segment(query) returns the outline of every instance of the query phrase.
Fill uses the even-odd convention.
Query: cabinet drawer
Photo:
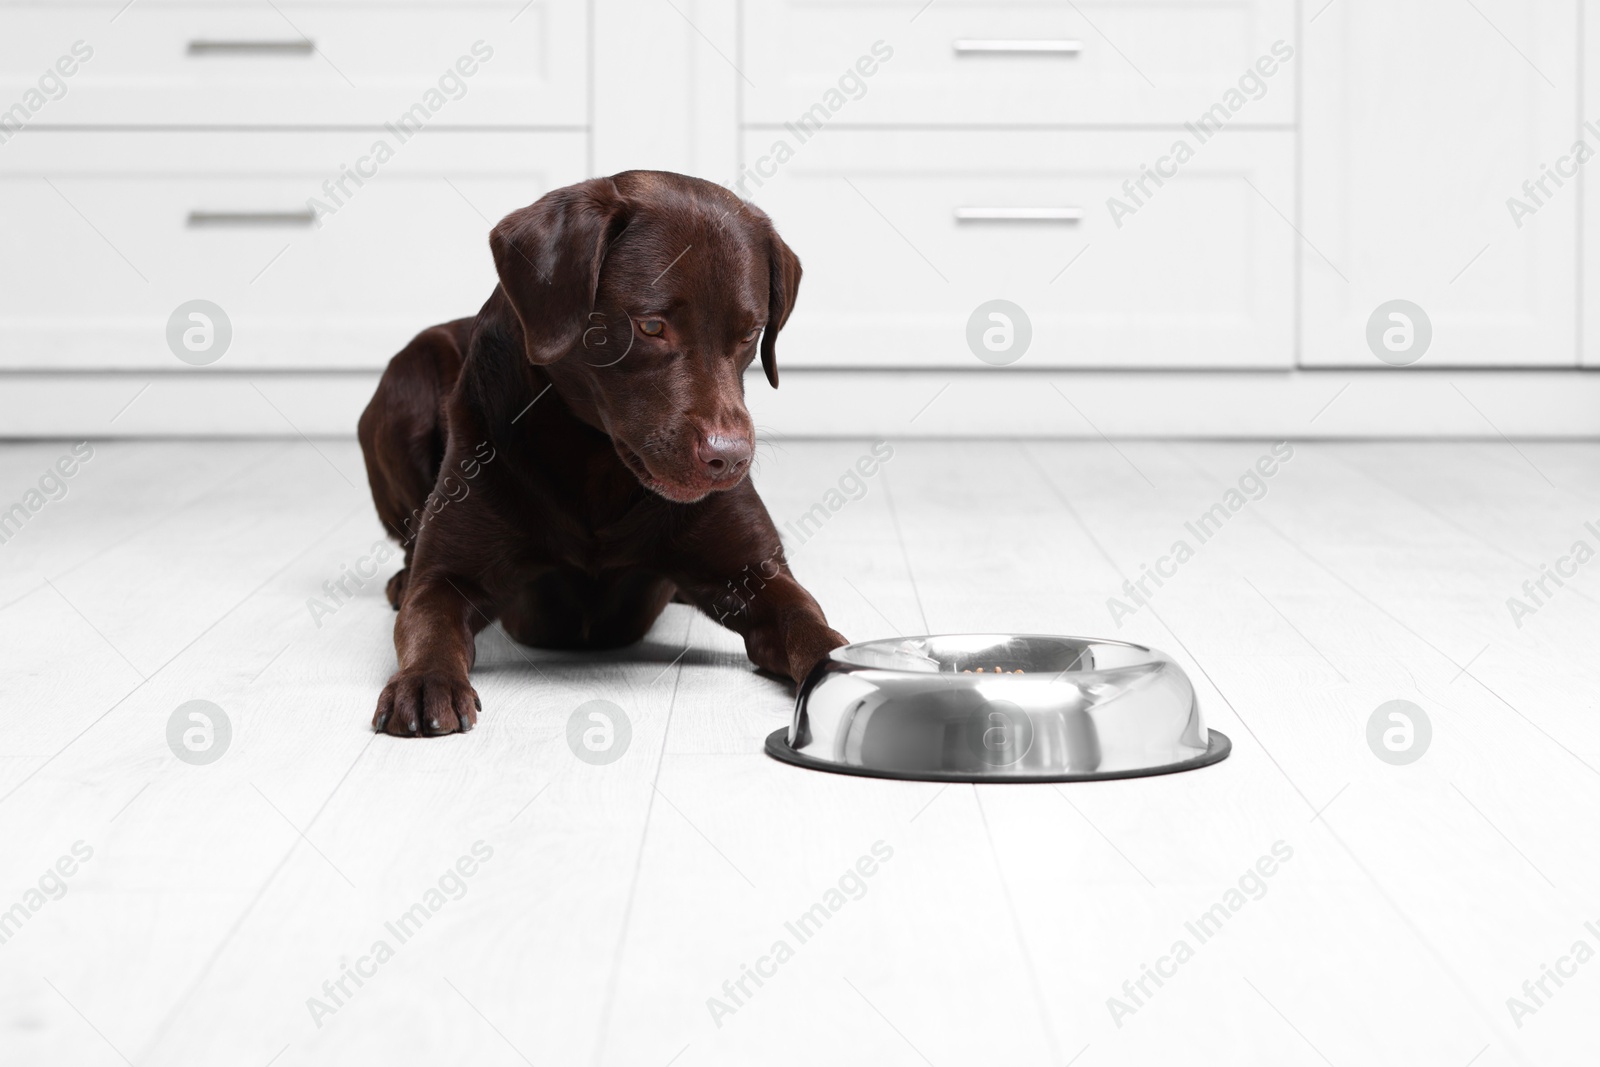
[[[746,84],[746,122],[763,125],[795,124],[808,114],[823,123],[909,125],[1001,123],[1035,125],[1176,125],[1196,121],[1216,104],[1230,105],[1233,123],[1284,124],[1293,121],[1295,92],[1292,54],[1296,45],[1292,0],[1124,0],[1115,4],[951,3],[902,2],[840,3],[827,0],[772,0],[744,5],[743,68],[752,84]],[[1263,56],[1272,75],[1239,82]]]
[[[140,0],[109,21],[120,5],[0,6],[7,31],[0,40],[0,108],[22,101],[31,123],[49,125],[379,126],[409,117],[413,123],[429,125],[582,126],[586,121],[586,24],[582,0],[537,0],[522,11],[522,3],[382,6],[285,2],[244,6],[220,3],[186,4]],[[80,41],[93,53],[70,75],[38,92],[41,77]]]
[[[381,367],[418,329],[477,312],[497,284],[486,236],[494,219],[584,175],[584,134],[563,132],[514,134],[427,130],[402,145],[359,187],[347,179],[340,204],[323,187],[338,182],[343,165],[362,166],[377,139],[373,133],[25,132],[0,151],[0,197],[8,206],[7,238],[0,251],[0,368],[189,370],[167,345],[168,320],[182,303],[201,298],[221,307],[232,323],[232,341],[217,368],[358,369]],[[306,202],[314,196],[334,212],[317,207],[321,225],[309,223]]]
[[[1137,207],[1121,187],[1172,150],[1173,133],[1124,131],[943,133],[827,130],[812,139],[758,188],[747,182],[744,192],[769,212],[805,265],[801,294],[780,348],[786,366],[984,368],[967,343],[968,318],[981,303],[1002,298],[1020,306],[1032,322],[1032,341],[1018,367],[1285,367],[1293,364],[1294,232],[1274,208],[1293,208],[1293,134],[1275,131],[1227,131],[1196,147],[1194,157]],[[1114,220],[1107,206],[1113,196],[1136,209]],[[1016,214],[1065,218],[1006,219]]]

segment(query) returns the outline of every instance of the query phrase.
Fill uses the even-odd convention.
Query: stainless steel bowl
[[[848,645],[833,651],[800,685],[792,725],[768,736],[765,751],[776,759],[813,769],[896,779],[990,782],[1054,782],[1137,777],[1185,770],[1221,761],[1232,749],[1228,737],[1205,726],[1191,683],[1179,666],[1164,653],[1130,643],[1062,636],[971,634],[893,638]]]

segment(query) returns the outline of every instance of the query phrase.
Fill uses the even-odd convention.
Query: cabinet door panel
[[[804,121],[818,104],[838,112],[836,121],[872,125],[923,125],[989,123],[1041,125],[1179,124],[1198,120],[1280,41],[1293,48],[1294,4],[1289,0],[1125,0],[1112,4],[1042,4],[1030,2],[839,3],[822,0],[761,0],[744,4],[743,50],[753,82],[748,86],[745,121],[773,126]],[[1294,112],[1292,62],[1264,81],[1246,80],[1251,99],[1241,105],[1233,122],[1256,125],[1292,123]]]
[[[219,306],[231,321],[232,337],[218,368],[346,370],[380,368],[412,335],[437,322],[475,314],[498,283],[486,239],[493,220],[582,175],[584,146],[582,133],[495,134],[427,130],[395,149],[395,156],[359,185],[345,180],[343,199],[324,191],[370,152],[375,134],[350,132],[144,132],[138,133],[24,132],[0,153],[0,196],[8,206],[8,236],[0,251],[0,369],[188,370],[168,345],[168,319],[182,303],[203,298]]]
[[[1432,341],[1419,366],[1574,365],[1575,361],[1578,182],[1547,178],[1536,202],[1523,187],[1568,157],[1577,137],[1577,9],[1573,0],[1405,0],[1338,0],[1319,12],[1302,30],[1303,98],[1303,364],[1379,366],[1367,340],[1368,322],[1380,305],[1402,299],[1420,306],[1431,321]],[[1535,210],[1514,214],[1508,202],[1514,196]],[[1584,132],[1592,151],[1600,151],[1600,137]]]
[[[231,4],[139,0],[108,22],[121,4],[92,8],[75,5],[0,6],[0,108],[24,101],[21,113],[13,109],[9,121],[44,125],[364,126],[584,126],[586,26],[581,0],[537,0],[521,11],[516,0],[471,5]],[[72,70],[69,77],[46,80],[43,94],[37,92],[42,74]]]
[[[1273,205],[1287,213],[1293,201],[1291,133],[1227,130],[1204,143],[1182,169],[1130,214],[1112,218],[1108,198],[1128,198],[1123,186],[1170,150],[1177,135],[1170,131],[990,132],[827,130],[800,145],[774,176],[744,190],[771,214],[806,266],[801,296],[781,347],[785,364],[819,367],[985,367],[968,343],[968,319],[983,302],[1000,298],[1019,305],[1031,321],[1032,339],[1017,367],[1289,367],[1293,357],[1293,229]],[[754,133],[746,135],[753,156],[769,155],[770,147]],[[1081,218],[1038,217],[1078,211]],[[982,217],[1011,213],[1033,218]]]

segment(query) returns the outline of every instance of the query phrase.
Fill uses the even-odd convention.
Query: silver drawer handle
[[[314,42],[306,38],[272,40],[211,40],[195,39],[188,42],[187,53],[192,56],[215,55],[244,55],[248,54],[263,55],[308,56],[315,52]]]
[[[309,209],[294,211],[224,212],[193,210],[188,213],[187,222],[188,228],[235,227],[311,226],[316,222],[315,214]]]
[[[1068,39],[958,39],[953,42],[954,52],[959,55],[1002,53],[1021,53],[1075,55],[1082,52],[1084,46],[1080,40]]]
[[[954,209],[955,219],[959,222],[1004,221],[1032,221],[1074,223],[1083,220],[1084,210],[1077,207],[958,207]]]

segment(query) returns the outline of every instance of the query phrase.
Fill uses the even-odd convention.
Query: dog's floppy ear
[[[627,203],[610,179],[594,179],[550,192],[530,206],[510,213],[491,230],[490,243],[501,286],[522,326],[527,357],[533,364],[550,364],[578,345],[590,321],[606,248],[627,224]]]
[[[760,352],[763,369],[771,386],[777,388],[779,380],[775,349],[776,336],[787,320],[796,301],[802,273],[800,261],[796,255],[769,225],[769,297],[768,320],[761,339]]]

